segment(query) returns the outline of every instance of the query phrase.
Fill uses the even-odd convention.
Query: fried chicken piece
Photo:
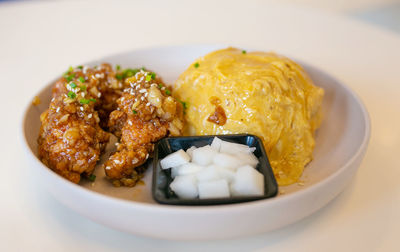
[[[109,64],[103,63],[96,69],[87,69],[86,74],[92,75],[93,86],[95,86],[98,92],[97,94],[100,98],[98,103],[96,104],[95,109],[98,111],[100,119],[100,125],[103,129],[108,130],[107,125],[110,113],[116,109],[117,109],[117,105],[116,101],[121,95],[123,91],[124,87],[124,83],[122,79],[123,78],[117,79],[117,72],[115,72]],[[92,92],[97,92],[94,88]]]
[[[121,140],[118,150],[109,160],[106,167],[112,167],[112,169],[106,169],[107,176],[126,185],[133,185],[132,178],[138,177],[144,171],[140,166],[146,161],[149,155],[153,150],[153,143],[169,134],[176,135],[180,134],[183,127],[182,120],[183,114],[181,105],[168,95],[170,91],[163,87],[160,79],[156,78],[154,73],[138,69],[113,70],[109,64],[102,64],[98,67],[91,68],[84,66],[69,69],[53,86],[53,98],[48,109],[41,116],[42,124],[38,140],[38,148],[39,156],[43,163],[62,176],[73,182],[78,183],[82,175],[86,177],[91,174],[105,147],[109,140],[109,134],[103,130],[110,131],[117,135]],[[137,110],[131,109],[135,106]],[[140,101],[134,100],[140,98]]]
[[[126,72],[119,71],[114,71],[111,65],[107,63],[103,63],[93,68],[85,66],[80,66],[65,73],[64,76],[57,81],[53,88],[53,97],[65,94],[69,91],[66,84],[70,82],[76,83],[80,83],[80,78],[84,78],[83,85],[87,88],[87,92],[99,101],[95,105],[95,110],[98,112],[100,120],[100,126],[107,131],[107,125],[109,114],[117,108],[117,100],[121,95],[126,87],[124,84],[124,80],[127,76],[126,71],[129,73],[133,74],[132,71],[139,71],[139,69],[131,69],[123,70]]]
[[[122,92],[123,83],[115,78],[115,74],[108,64],[102,64],[99,68],[95,69],[86,67],[79,67],[75,69],[71,69],[67,72],[56,82],[53,88],[53,98],[48,109],[41,116],[41,127],[38,140],[38,150],[39,156],[43,163],[62,176],[73,182],[78,183],[82,175],[87,176],[92,174],[95,166],[109,139],[109,134],[102,129],[99,124],[101,121],[99,114],[107,121],[110,112],[116,105],[116,100],[119,96],[117,91]]]
[[[43,163],[60,175],[75,183],[79,182],[82,174],[87,177],[92,173],[99,158],[109,140],[109,135],[98,126],[99,118],[93,104],[79,104],[79,101],[74,101],[61,95],[53,98],[49,109],[42,113],[40,119],[42,123],[38,140],[39,147],[37,152]]]
[[[144,170],[144,164],[154,149],[154,143],[168,135],[176,136],[181,134],[183,129],[183,105],[171,96],[171,91],[167,89],[160,79],[156,78],[156,74],[145,71],[140,71],[133,77],[125,80],[125,86],[130,86],[124,90],[121,98],[117,99],[118,109],[111,113],[108,125],[111,132],[115,134],[120,140],[115,153],[111,155],[104,165],[106,175],[113,181],[114,185],[134,186],[140,179]]]

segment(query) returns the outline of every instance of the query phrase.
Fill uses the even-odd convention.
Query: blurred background
[[[280,0],[279,3],[297,4],[306,7],[315,8],[338,13],[369,23],[377,25],[388,30],[400,33],[400,0]],[[44,1],[49,2],[64,1],[66,0],[0,0],[0,3],[27,2]],[[71,0],[74,1],[78,0]]]
[[[370,23],[375,24],[387,29],[400,33],[400,0],[283,0],[282,2],[294,3],[336,12]]]

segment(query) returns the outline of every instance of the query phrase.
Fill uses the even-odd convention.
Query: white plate
[[[75,211],[99,223],[134,234],[174,240],[219,239],[251,235],[276,229],[297,221],[311,214],[325,205],[341,192],[354,175],[366,151],[370,134],[370,124],[367,111],[357,96],[348,88],[333,78],[314,67],[302,64],[315,83],[325,89],[325,96],[323,106],[324,120],[316,136],[316,147],[314,153],[314,160],[307,166],[301,180],[305,183],[280,188],[282,194],[275,198],[253,202],[230,205],[196,207],[159,205],[152,200],[150,192],[151,182],[151,169],[146,172],[145,185],[132,188],[114,188],[102,178],[104,172],[97,168],[96,173],[98,177],[94,185],[84,182],[80,185],[76,185],[58,176],[40,162],[36,157],[37,149],[36,141],[40,125],[39,114],[47,108],[51,94],[51,83],[38,94],[43,103],[37,107],[30,105],[26,110],[23,122],[23,133],[26,144],[28,156],[41,181],[58,200]],[[126,67],[139,67],[144,66],[157,72],[168,83],[172,83],[195,58],[222,47],[195,45],[193,46],[182,46],[151,48],[114,55],[92,62],[91,65],[103,62],[108,62]]]

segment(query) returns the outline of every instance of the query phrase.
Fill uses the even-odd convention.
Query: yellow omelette
[[[312,154],[315,143],[314,138],[314,132],[319,127],[321,120],[321,106],[324,90],[314,85],[301,66],[287,58],[273,53],[259,52],[247,52],[233,48],[228,48],[210,53],[192,63],[176,82],[173,95],[187,103],[186,118],[186,135],[201,135],[247,133],[257,135],[262,139],[277,181],[279,185],[288,185],[297,182],[305,167],[312,159]]]

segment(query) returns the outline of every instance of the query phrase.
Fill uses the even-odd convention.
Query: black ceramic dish
[[[201,136],[179,137],[171,137],[160,140],[155,147],[153,163],[153,174],[152,195],[154,199],[161,204],[182,205],[211,205],[237,203],[263,199],[276,196],[278,191],[278,187],[261,140],[254,135],[242,134],[240,135],[218,135],[216,136],[222,140],[247,145],[250,147],[257,147],[253,154],[259,159],[259,163],[256,168],[259,171],[264,175],[264,184],[265,188],[263,196],[245,196],[225,198],[201,199],[182,199],[177,197],[169,187],[169,185],[172,181],[170,169],[162,170],[160,164],[160,160],[172,153],[181,149],[186,150],[192,146],[200,147],[211,144],[212,141],[215,136]]]

